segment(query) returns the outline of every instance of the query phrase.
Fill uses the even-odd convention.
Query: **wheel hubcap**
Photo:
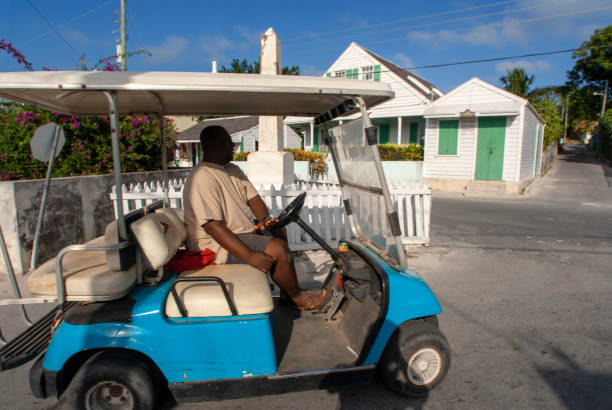
[[[426,385],[432,382],[439,374],[441,369],[442,361],[440,354],[437,350],[430,348],[423,348],[414,353],[408,362],[407,371],[408,380],[415,385]]]
[[[129,389],[123,384],[110,381],[106,381],[104,382],[100,382],[90,388],[85,395],[86,408],[91,410],[102,409],[134,409],[134,399]]]

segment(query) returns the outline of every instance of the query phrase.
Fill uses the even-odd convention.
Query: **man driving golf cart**
[[[210,126],[203,129],[200,136],[201,145],[204,151],[203,159],[189,175],[183,194],[185,222],[188,234],[186,244],[188,249],[195,251],[202,251],[209,249],[215,252],[214,263],[241,264],[249,264],[265,273],[270,272],[272,278],[298,309],[312,310],[322,305],[325,299],[325,290],[314,291],[301,289],[298,284],[292,255],[282,231],[273,229],[279,219],[270,217],[268,208],[246,176],[236,165],[230,163],[233,158],[233,143],[227,131],[222,126]],[[258,222],[253,227],[252,218],[253,214]]]

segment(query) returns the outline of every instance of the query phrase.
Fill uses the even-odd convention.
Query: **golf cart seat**
[[[176,293],[184,307],[187,317],[207,317],[232,315],[231,309],[219,282],[213,281],[181,281],[182,278],[213,277],[222,280],[228,291],[229,296],[235,305],[238,315],[244,315],[268,313],[273,310],[273,302],[269,283],[266,275],[259,270],[249,265],[243,264],[222,264],[205,266],[203,269],[186,271],[180,274],[179,279],[175,285]],[[167,316],[172,318],[183,317],[178,307],[173,294],[169,293],[166,303],[165,310]]]
[[[132,237],[130,241],[130,245],[122,249],[112,250],[75,250],[67,252],[62,260],[62,275],[65,281],[66,301],[106,301],[118,299],[128,294],[135,285],[139,276],[137,261],[137,249]],[[33,295],[42,296],[57,297],[57,289],[55,268],[57,258],[52,258],[28,274],[26,282],[28,288]],[[135,223],[154,211],[166,215],[164,221],[168,224],[173,224],[185,228],[175,211],[168,211],[161,208],[162,202],[158,201],[124,215],[128,229]],[[112,221],[106,227],[104,235],[87,242],[83,245],[90,247],[116,245],[120,242],[118,232],[117,221]],[[186,231],[181,233],[186,239]]]
[[[165,312],[168,317],[207,317],[232,315],[230,303],[234,304],[238,315],[258,314],[270,312],[273,308],[271,292],[267,276],[257,269],[245,264],[234,264],[230,265],[210,265],[201,269],[182,272],[173,285],[185,315],[181,312],[171,291],[166,301]],[[176,253],[187,237],[187,233],[180,210],[164,208],[146,216],[131,224],[131,230],[152,267],[156,269],[166,264]],[[221,284],[226,287],[230,301],[226,297]]]
[[[133,258],[120,258],[119,251],[79,250],[67,252],[62,261],[62,274],[65,280],[66,300],[71,301],[104,301],[118,299],[126,295],[136,283],[137,277],[136,265]],[[57,297],[56,269],[56,258],[52,258],[41,265],[27,275],[26,283],[29,290],[33,295]],[[83,244],[89,246],[103,246],[117,243],[117,231],[116,220],[106,226],[105,235],[96,238]],[[130,251],[134,251],[133,247]]]

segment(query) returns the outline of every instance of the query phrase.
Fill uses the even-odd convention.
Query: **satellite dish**
[[[54,157],[57,158],[61,151],[65,142],[64,131],[62,127],[54,123],[49,123],[36,129],[36,130],[30,142],[31,151],[33,157],[40,161],[45,162],[49,161],[51,152],[53,148],[54,139],[57,133],[58,133],[57,137],[58,139]]]

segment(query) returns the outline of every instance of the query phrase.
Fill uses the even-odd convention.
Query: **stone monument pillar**
[[[247,176],[254,185],[266,184],[283,185],[293,184],[294,175],[294,159],[292,154],[283,151],[284,145],[283,118],[275,116],[259,116],[259,150],[248,155],[247,164]],[[279,38],[271,27],[261,36],[261,51],[260,74],[269,75],[281,75],[281,46]]]

